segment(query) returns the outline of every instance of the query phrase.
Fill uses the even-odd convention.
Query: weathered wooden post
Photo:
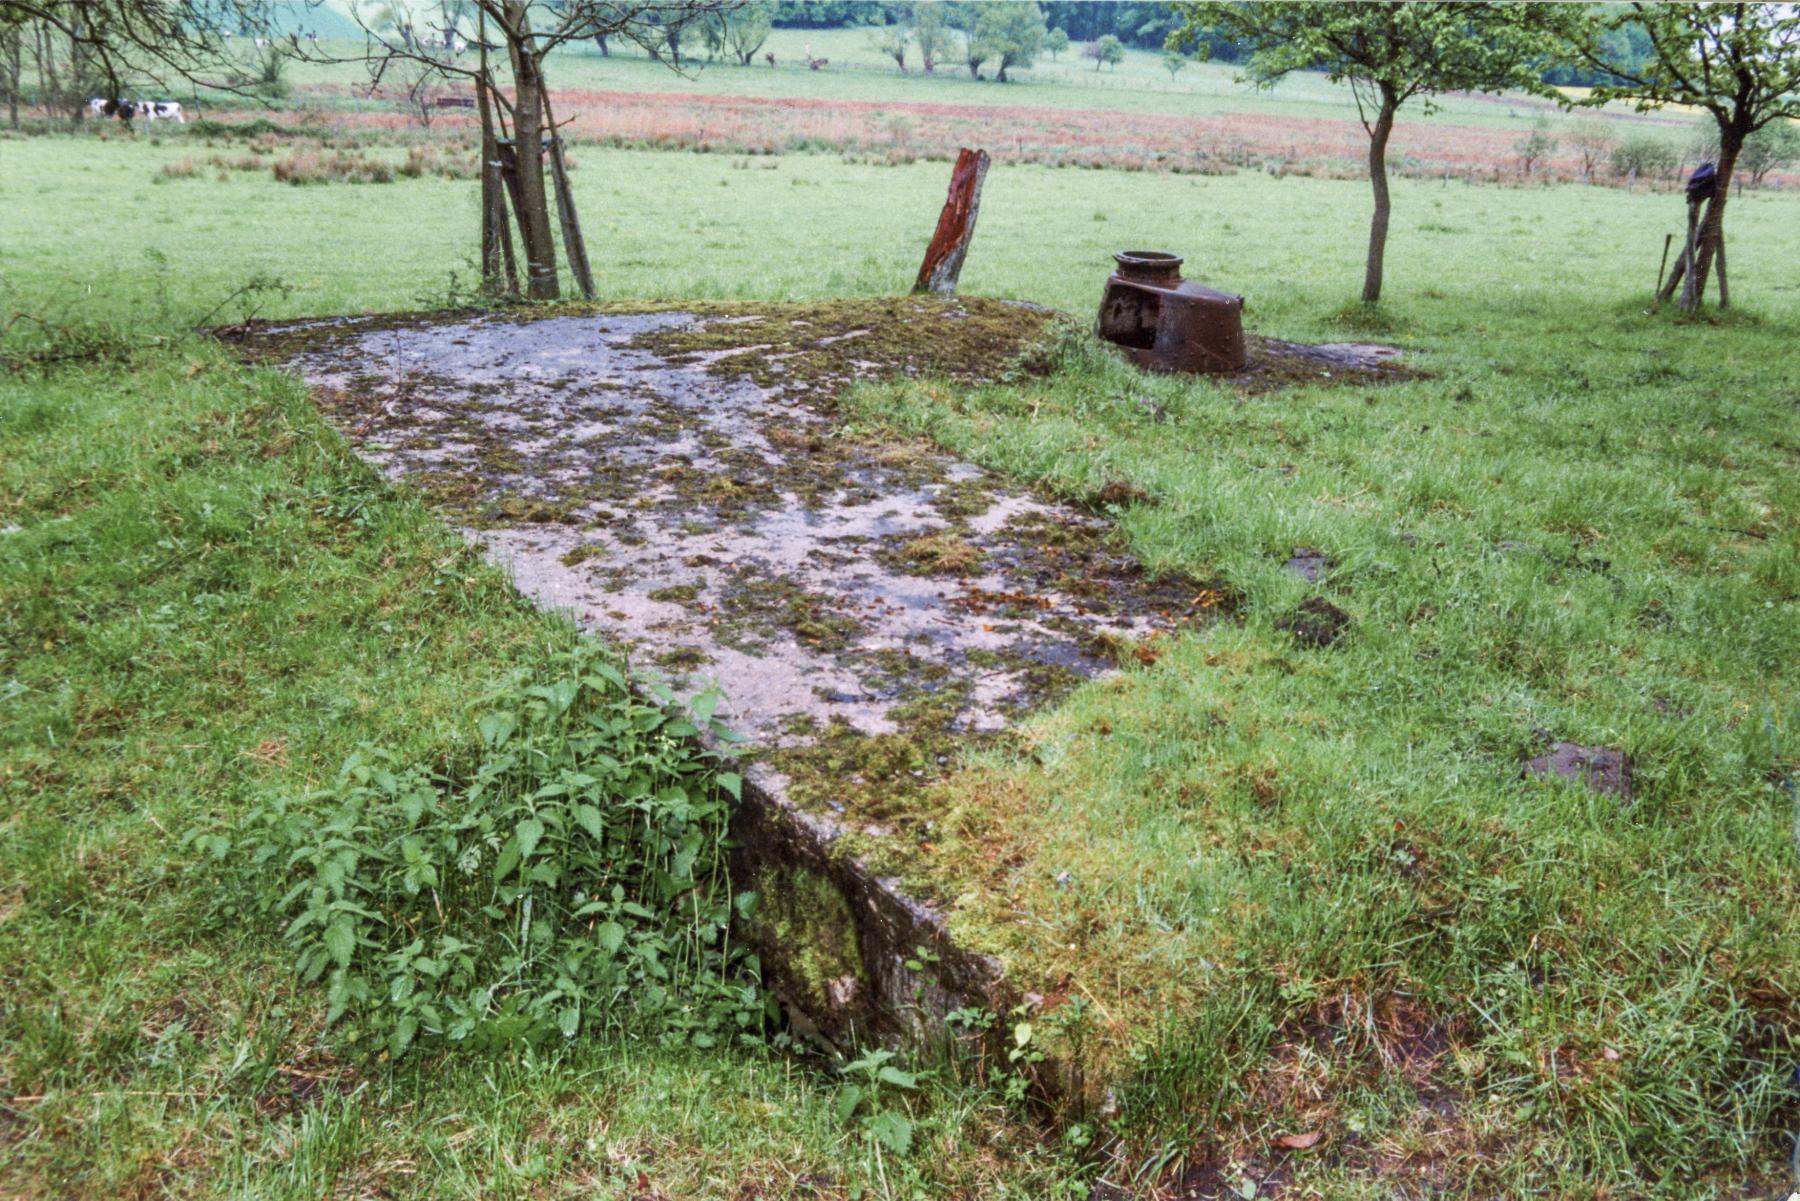
[[[568,177],[563,141],[551,109],[548,89],[542,93],[545,122],[549,131],[548,154],[552,172],[553,190],[563,237],[564,250],[575,280],[585,299],[594,300],[596,291]]]
[[[986,151],[964,148],[959,151],[947,198],[912,292],[949,295],[954,293],[976,222],[982,186],[991,160]]]

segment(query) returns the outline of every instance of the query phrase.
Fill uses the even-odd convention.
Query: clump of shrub
[[[1613,147],[1610,156],[1610,165],[1613,175],[1623,178],[1634,176],[1638,178],[1650,179],[1675,171],[1678,166],[1678,156],[1674,147],[1659,138],[1637,134],[1622,140]]]
[[[209,118],[197,118],[188,122],[187,131],[189,137],[253,139],[268,136],[283,137],[304,135],[304,130],[283,125],[264,118],[258,118],[248,122],[227,122]]]
[[[432,176],[453,180],[478,179],[480,172],[479,156],[475,154],[451,154],[434,145],[415,145],[408,147],[406,160],[397,167],[399,175],[409,178]]]
[[[277,181],[298,186],[328,183],[390,183],[394,178],[394,168],[386,162],[351,153],[329,152],[325,153],[301,152],[271,164],[272,175]]]
[[[353,754],[330,787],[304,795],[276,797],[251,809],[239,824],[201,829],[193,841],[240,876],[234,907],[279,924],[302,980],[325,985],[331,1023],[342,1021],[351,1042],[398,1057],[416,1043],[486,1047],[611,1028],[710,1045],[722,1037],[757,1037],[768,1014],[753,960],[729,940],[732,912],[748,913],[754,896],[732,897],[725,871],[724,837],[741,782],[693,743],[697,725],[711,725],[711,701],[696,701],[690,720],[636,695],[597,651],[578,648],[496,697],[478,722],[479,748],[446,762],[409,761],[375,748]]]
[[[227,179],[230,172],[261,171],[265,163],[252,152],[230,158],[215,153],[202,160],[187,156],[162,166],[153,182],[161,182],[171,179],[186,179],[199,177],[204,166],[216,169],[219,179]]]

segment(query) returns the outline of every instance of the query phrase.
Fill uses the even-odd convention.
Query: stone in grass
[[[1153,506],[1157,503],[1156,498],[1142,488],[1124,479],[1112,477],[1086,498],[1087,507],[1096,510],[1124,508],[1136,505]]]
[[[1549,753],[1527,760],[1524,764],[1522,774],[1527,777],[1550,775],[1563,779],[1581,780],[1596,792],[1618,796],[1622,802],[1629,804],[1633,796],[1631,759],[1622,752],[1611,748],[1580,745],[1564,741],[1556,743]]]
[[[1292,554],[1285,564],[1285,569],[1309,583],[1317,583],[1323,574],[1334,565],[1331,559],[1322,551],[1306,546],[1294,547]]]
[[[1323,598],[1315,595],[1302,603],[1295,612],[1277,620],[1276,628],[1290,633],[1300,645],[1316,648],[1329,647],[1337,641],[1351,620],[1349,615]]]

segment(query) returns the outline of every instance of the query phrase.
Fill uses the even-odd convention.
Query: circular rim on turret
[[[1119,266],[1130,269],[1157,271],[1178,270],[1185,261],[1182,256],[1167,252],[1140,250],[1128,250],[1114,253],[1113,257]]]

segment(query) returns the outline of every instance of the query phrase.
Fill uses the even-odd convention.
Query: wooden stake
[[[1698,205],[1690,203],[1688,211],[1688,229],[1683,255],[1679,256],[1672,271],[1656,296],[1656,303],[1660,305],[1672,297],[1676,287],[1688,271],[1692,263],[1698,222]]]
[[[542,92],[546,127],[550,132],[549,156],[555,195],[565,254],[576,282],[586,300],[595,299],[596,291],[584,241],[566,172],[563,144],[552,115],[548,88]]]
[[[1681,308],[1687,312],[1693,312],[1699,305],[1701,298],[1696,293],[1696,272],[1699,219],[1699,204],[1689,203],[1689,225],[1687,247],[1684,257],[1685,265],[1685,279],[1682,288]]]
[[[962,148],[954,169],[948,195],[912,291],[950,295],[954,293],[975,227],[982,187],[991,159],[985,151]]]
[[[482,286],[485,294],[518,296],[518,279],[508,212],[502,190],[495,126],[497,102],[489,95],[485,14],[479,14],[480,69],[476,84],[481,126],[482,244]]]
[[[1669,251],[1672,244],[1673,235],[1668,233],[1665,237],[1665,243],[1659,269],[1658,278],[1656,288],[1660,292],[1664,274],[1666,270]]]
[[[1726,271],[1725,240],[1721,228],[1716,249],[1716,268],[1718,280],[1720,299],[1720,308],[1725,309],[1729,307],[1730,301]]]

